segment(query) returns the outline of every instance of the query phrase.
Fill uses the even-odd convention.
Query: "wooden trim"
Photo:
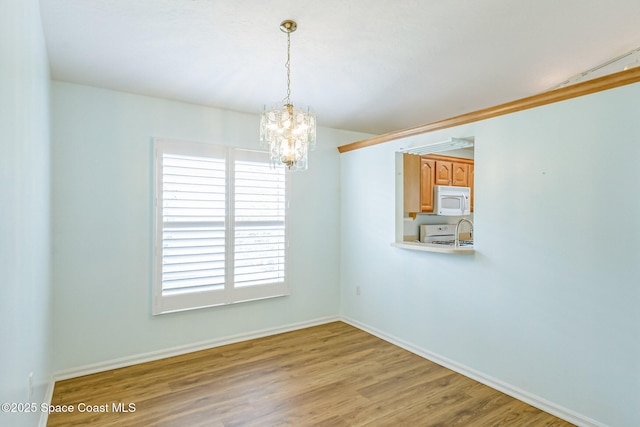
[[[420,157],[425,158],[436,160],[453,162],[458,163],[474,164],[474,159],[464,158],[462,157],[450,156],[435,154],[427,154]]]
[[[584,82],[499,105],[446,119],[392,132],[337,147],[339,152],[343,153],[403,138],[483,120],[549,104],[598,92],[622,86],[640,82],[640,66],[628,70],[619,72]]]

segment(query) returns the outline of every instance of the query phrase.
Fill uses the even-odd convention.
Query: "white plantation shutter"
[[[235,149],[214,145],[155,139],[155,217],[153,299],[153,313],[157,314],[284,295],[289,293],[285,282],[286,252],[286,215],[287,199],[286,176],[283,169],[270,169],[268,153]]]
[[[284,282],[285,264],[285,247],[286,243],[285,224],[286,195],[285,188],[285,171],[281,168],[273,170],[262,155],[256,156],[256,152],[237,152],[235,162],[235,208],[234,281],[236,286],[248,286],[272,283]]]
[[[225,284],[225,250],[226,182],[225,159],[183,156],[164,153],[162,160],[162,213],[163,223],[162,246],[162,293],[167,294],[186,291],[223,289]]]

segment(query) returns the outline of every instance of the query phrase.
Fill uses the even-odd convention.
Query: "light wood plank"
[[[433,122],[391,132],[363,140],[344,145],[338,147],[338,152],[343,153],[403,138],[483,120],[565,100],[590,94],[634,83],[640,82],[640,68],[631,68],[631,69],[598,78],[569,86],[528,97],[496,106]]]
[[[136,412],[122,413],[52,413],[49,418],[48,426],[155,426],[159,427],[182,426],[378,426],[385,425],[438,426],[466,425],[483,426],[570,426],[570,424],[499,392],[341,322],[329,324],[197,352],[55,383],[52,405],[110,405],[120,402],[135,404]]]

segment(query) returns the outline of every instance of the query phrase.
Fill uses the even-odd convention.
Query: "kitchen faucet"
[[[460,225],[464,222],[465,222],[469,223],[470,227],[470,239],[473,240],[473,222],[467,218],[463,218],[458,221],[458,222],[455,229],[455,240],[454,244],[455,248],[460,246],[459,233]]]

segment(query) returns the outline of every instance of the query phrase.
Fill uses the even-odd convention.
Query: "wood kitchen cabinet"
[[[452,168],[453,172],[452,181],[451,185],[456,186],[469,186],[468,182],[469,172],[469,168],[470,164],[464,163],[452,162]]]
[[[434,186],[436,166],[436,162],[437,161],[423,157],[420,160],[421,169],[420,167],[420,212],[434,212]]]
[[[468,186],[469,164],[465,162],[442,160],[436,160],[436,166],[435,185],[456,186]]]
[[[435,181],[435,185],[451,185],[453,177],[453,163],[449,161],[441,160],[436,160]]]
[[[430,213],[434,211],[434,185],[459,186],[471,187],[471,209],[473,213],[474,190],[473,186],[474,160],[470,159],[438,155],[429,155],[421,156],[404,154],[403,160],[404,170],[404,212],[415,215],[417,213]]]
[[[420,156],[408,154],[404,153],[403,156],[403,187],[404,191],[403,196],[404,212],[413,213],[421,212],[421,158]]]

